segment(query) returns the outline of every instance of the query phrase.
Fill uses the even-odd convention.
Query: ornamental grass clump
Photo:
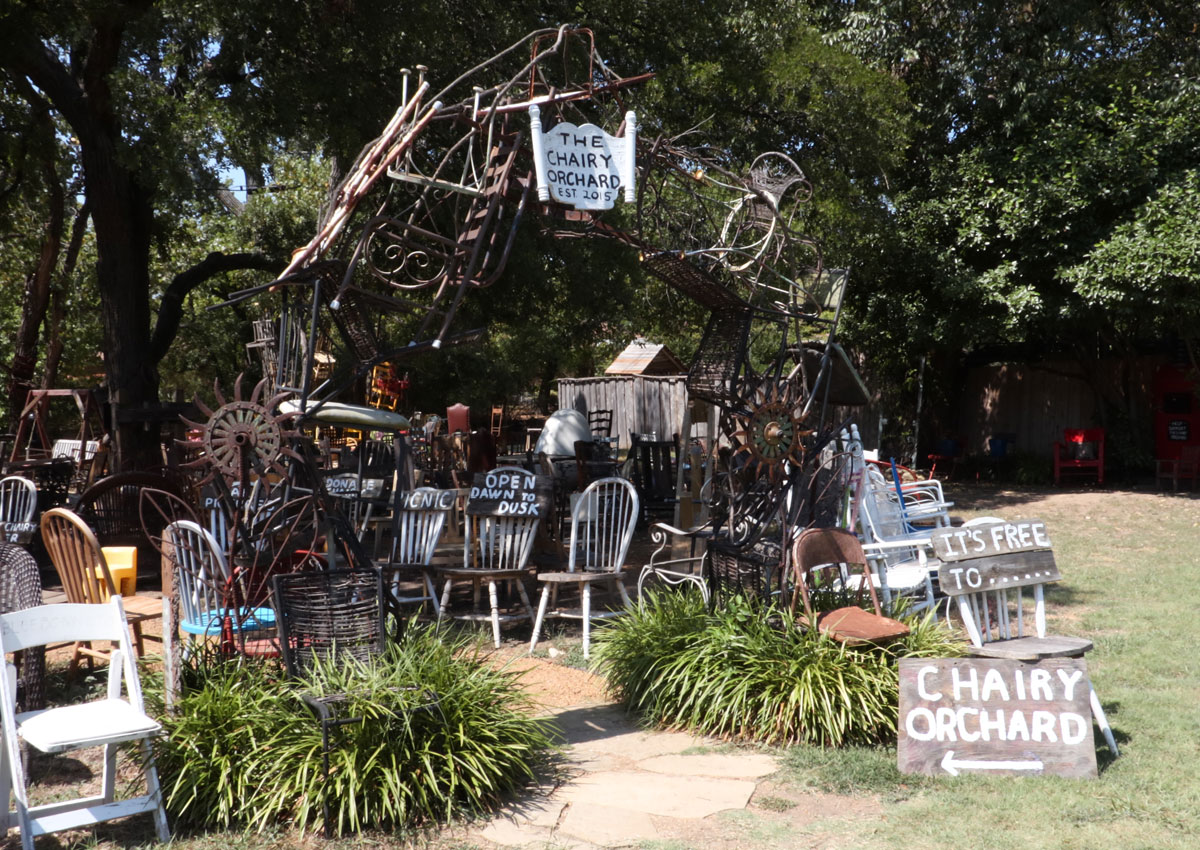
[[[263,829],[283,823],[306,829],[323,827],[323,806],[328,802],[332,827],[338,831],[411,828],[493,808],[509,795],[533,780],[553,749],[550,733],[517,686],[516,674],[491,669],[470,651],[464,639],[450,640],[443,631],[410,627],[403,642],[367,664],[347,660],[319,665],[305,682],[288,680],[275,665],[234,659],[201,662],[202,670],[177,702],[177,713],[166,718],[167,733],[159,758],[168,808],[176,822],[202,827]],[[321,727],[299,698],[302,693],[347,694],[343,715],[364,718],[334,731],[328,782],[323,777]]]
[[[606,675],[610,692],[628,708],[658,725],[687,729],[699,733],[771,745],[812,744],[831,746],[894,740],[898,707],[897,657],[961,656],[962,642],[931,619],[901,615],[913,633],[884,647],[850,647],[811,630],[794,627],[784,612],[737,596],[710,613],[698,594],[648,593],[645,605],[601,629],[593,636],[595,665]]]

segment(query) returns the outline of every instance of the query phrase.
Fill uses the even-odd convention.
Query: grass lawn
[[[749,809],[717,817],[709,846],[755,848],[909,848],[942,845],[993,850],[1055,848],[1195,848],[1200,844],[1200,658],[1193,648],[1193,630],[1200,622],[1194,611],[1193,582],[1200,574],[1200,500],[1189,495],[1161,495],[1149,490],[1009,490],[949,485],[948,493],[963,518],[984,514],[1046,520],[1064,580],[1048,593],[1051,631],[1094,639],[1087,667],[1123,751],[1117,761],[1098,743],[1098,780],[966,776],[942,779],[902,776],[895,770],[895,747],[824,750],[800,747],[779,753],[782,770],[767,783]],[[390,836],[370,835],[331,841],[291,834],[178,836],[174,846],[190,850],[232,846],[252,850],[280,847],[424,847],[448,850],[491,847],[459,826],[406,842]],[[149,841],[152,829],[140,820],[101,828],[94,837],[39,838],[39,848],[71,846],[130,847]],[[643,844],[644,849],[675,850],[700,844],[669,841]],[[15,832],[3,847],[18,846]]]
[[[1190,496],[1166,496],[1147,491],[1013,491],[953,488],[951,492],[965,518],[983,514],[1046,520],[1064,580],[1047,594],[1051,631],[1092,638],[1096,648],[1087,656],[1089,672],[1121,747],[1122,757],[1114,761],[1103,743],[1098,744],[1099,780],[1090,780],[964,776],[956,779],[903,778],[895,770],[895,748],[823,752],[798,747],[787,754],[787,783],[840,793],[879,795],[878,817],[841,825],[825,820],[818,829],[838,847],[907,848],[950,842],[957,848],[1159,848],[1194,848],[1200,838],[1200,660],[1193,648],[1197,618],[1190,588],[1200,571],[1200,501]]]

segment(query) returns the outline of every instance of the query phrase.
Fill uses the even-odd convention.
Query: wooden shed
[[[629,447],[631,432],[644,433],[656,433],[662,439],[680,431],[688,401],[685,375],[657,376],[629,375],[607,375],[587,378],[563,378],[558,381],[559,408],[571,407],[586,413],[593,410],[609,409],[613,411],[612,435],[619,438],[619,445]]]

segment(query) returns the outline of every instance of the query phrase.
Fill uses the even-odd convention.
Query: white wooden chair
[[[453,583],[471,580],[473,588],[473,610],[469,613],[453,614],[454,618],[470,620],[491,619],[495,647],[500,647],[500,623],[520,619],[534,620],[534,612],[523,581],[532,577],[533,571],[528,562],[542,516],[551,516],[552,483],[548,478],[518,469],[502,471],[498,468],[490,473],[476,475],[474,490],[507,489],[486,487],[482,482],[513,476],[527,483],[524,487],[530,493],[537,489],[537,500],[528,504],[536,507],[527,514],[512,513],[513,504],[486,497],[470,497],[466,507],[463,559],[462,567],[438,567],[435,572],[445,581],[438,614],[439,620],[447,614]],[[524,611],[519,613],[500,615],[497,583],[510,580],[516,585]],[[488,585],[490,614],[478,613],[481,584]]]
[[[543,586],[530,645],[531,654],[536,647],[549,603],[562,585],[573,585],[580,590],[581,609],[556,609],[553,616],[582,619],[584,659],[589,657],[591,619],[616,616],[620,611],[592,611],[592,585],[602,583],[614,589],[626,606],[632,604],[621,579],[626,556],[639,514],[638,495],[632,483],[625,479],[610,477],[595,481],[588,485],[575,502],[571,514],[571,530],[567,572],[542,572],[537,578]]]
[[[190,639],[220,637],[227,625],[236,638],[242,639],[246,633],[275,629],[275,610],[268,606],[249,607],[244,604],[245,588],[236,586],[234,577],[218,542],[208,530],[190,520],[176,520],[165,527],[163,535],[163,552],[174,568],[175,589],[179,599],[181,615],[179,626]]]
[[[402,494],[392,517],[392,535],[388,560],[379,564],[386,581],[390,581],[390,594],[397,604],[403,604],[431,602],[436,615],[441,611],[433,580],[433,562],[437,548],[445,530],[447,519],[457,506],[458,491],[424,487]],[[401,594],[401,582],[407,578],[419,578],[424,588],[424,594],[415,596]]]
[[[34,836],[89,826],[99,822],[145,812],[153,813],[157,836],[162,843],[171,839],[149,739],[161,733],[161,725],[145,713],[135,658],[125,623],[125,613],[119,595],[104,604],[56,604],[0,615],[0,643],[5,654],[63,642],[113,641],[118,647],[112,654],[106,697],[91,702],[20,713],[15,712],[15,683],[11,672],[0,677],[0,704],[4,741],[0,787],[3,793],[6,830],[19,826],[23,850],[34,850]],[[21,740],[45,753],[59,753],[102,745],[105,749],[102,789],[100,795],[30,807],[20,749]],[[118,744],[137,740],[145,766],[146,794],[131,799],[116,801],[116,759]],[[15,798],[15,810],[7,809],[10,790]]]
[[[16,475],[0,478],[0,532],[5,540],[16,543],[28,543],[36,529],[33,520],[37,506],[37,488],[33,481]]]
[[[1018,568],[997,565],[995,557],[949,561],[949,555],[941,562],[940,581],[942,591],[955,601],[972,646],[971,654],[975,656],[1033,662],[1051,658],[1081,658],[1094,647],[1092,641],[1084,638],[1049,635],[1047,631],[1044,586],[1062,579],[1049,549],[1025,553],[1027,557]],[[1089,678],[1089,698],[1094,717],[1113,755],[1119,756],[1117,745],[1103,709]],[[988,526],[1004,522],[993,518],[980,518],[971,525],[977,532],[986,534]],[[953,529],[938,534],[953,535]]]

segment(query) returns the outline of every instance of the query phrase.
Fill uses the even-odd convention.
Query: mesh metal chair
[[[37,561],[29,553],[19,546],[8,543],[0,543],[0,615],[35,607],[42,604],[42,589]],[[21,711],[39,710],[45,706],[45,646],[34,646],[24,651],[20,666],[20,676],[17,704]]]
[[[274,576],[272,581],[279,637],[286,670],[290,676],[303,679],[312,669],[316,661],[327,659],[354,659],[365,662],[383,651],[386,644],[383,578],[379,571],[372,568],[305,572]],[[347,714],[348,694],[319,695],[305,692],[301,698],[317,717],[321,725],[324,775],[327,783],[333,732],[342,726],[364,722],[364,718]],[[437,706],[437,696],[414,685],[411,689],[417,696],[410,711],[429,710]],[[325,834],[330,834],[329,808],[327,799],[323,811]]]

